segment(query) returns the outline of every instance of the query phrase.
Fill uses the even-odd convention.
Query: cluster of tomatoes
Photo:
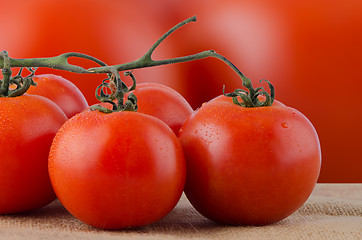
[[[120,111],[108,113],[90,109],[83,95],[74,84],[59,76],[49,74],[32,77],[38,87],[31,87],[26,94],[18,97],[0,97],[0,104],[0,160],[0,214],[28,211],[47,205],[57,197],[67,210],[78,219],[92,226],[105,229],[119,229],[146,225],[156,221],[168,214],[176,205],[184,191],[193,206],[206,217],[217,222],[231,224],[263,225],[278,221],[292,214],[307,200],[315,185],[320,171],[321,155],[318,137],[313,126],[303,114],[275,100],[268,99],[250,85],[248,94],[240,90],[228,95],[221,95],[209,101],[196,110],[177,92],[169,87],[154,83],[140,83],[132,93],[137,97],[138,111]],[[250,100],[255,107],[244,106]],[[267,99],[270,106],[262,106]],[[251,94],[250,99],[244,97]]]
[[[362,50],[362,31],[355,31],[362,28],[362,1],[299,0],[294,1],[272,0],[163,0],[154,1],[140,0],[110,0],[106,1],[90,0],[64,0],[60,1],[38,0],[26,1],[20,0],[2,1],[1,7],[6,10],[0,16],[3,33],[0,37],[1,50],[6,49],[15,58],[41,57],[56,56],[65,52],[76,52],[85,53],[101,59],[111,65],[132,61],[142,56],[160,35],[174,24],[194,15],[198,16],[198,22],[183,29],[167,39],[156,51],[155,59],[163,59],[213,49],[227,57],[238,66],[242,66],[247,76],[253,79],[265,78],[271,81],[278,90],[277,98],[304,113],[313,123],[318,132],[324,158],[318,182],[331,183],[362,183],[361,167],[362,163],[356,156],[360,156],[362,128],[359,128],[362,111],[359,94],[344,94],[346,85],[357,89],[362,88],[361,74]],[[173,88],[183,95],[194,109],[203,103],[221,94],[222,86],[226,84],[226,90],[231,91],[240,86],[240,81],[235,74],[215,58],[183,64],[178,64],[164,68],[141,69],[137,71],[137,82],[154,82],[161,83]],[[76,84],[86,98],[89,104],[95,103],[94,90],[98,85],[97,76],[89,74],[78,74],[46,69],[38,69],[37,74],[51,72],[62,76]],[[346,99],[334,98],[336,92],[342,94]]]

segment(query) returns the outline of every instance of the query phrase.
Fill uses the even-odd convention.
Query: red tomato
[[[63,111],[54,103],[48,99],[40,96],[30,95],[25,95],[13,98],[0,97],[0,149],[1,153],[0,162],[0,214],[13,213],[31,210],[44,206],[53,201],[55,197],[49,178],[47,166],[49,150],[54,136],[61,126],[67,119]]]
[[[43,96],[51,100],[57,104],[64,112],[67,116],[69,118],[82,111],[89,106],[85,98],[78,88],[71,82],[63,78],[63,77],[51,74],[45,74],[41,75],[33,76],[33,80],[38,86],[31,86],[27,92],[29,94],[33,94]]]
[[[158,118],[165,122],[174,132],[177,136],[181,127],[185,121],[191,114],[193,110],[187,101],[177,92],[173,89],[164,85],[155,83],[142,83],[137,85],[136,90],[131,92],[136,95],[137,98],[138,112],[144,113]]]
[[[198,21],[184,28],[171,36],[164,44],[176,44],[179,56],[209,49],[213,49],[228,58],[249,77],[256,81],[263,78],[270,80],[278,90],[277,98],[307,115],[314,124],[320,138],[322,153],[326,161],[323,160],[319,182],[362,182],[362,162],[355,157],[360,155],[362,128],[358,127],[362,114],[362,110],[358,94],[350,94],[347,100],[325,100],[332,99],[333,94],[344,92],[346,85],[358,89],[362,87],[361,75],[362,51],[362,32],[356,29],[362,29],[362,1],[330,1],[324,0],[310,1],[248,0],[197,0],[193,1],[182,1],[179,7],[179,12],[175,16],[184,18],[197,14]],[[185,87],[177,90],[183,95],[193,108],[197,108],[203,103],[221,94],[223,83],[229,91],[236,88],[240,81],[237,76],[220,61],[213,59],[206,59],[199,61],[175,65],[170,68],[180,68],[177,76],[185,80]]]
[[[142,83],[137,85],[136,89],[130,92],[134,94],[137,98],[138,112],[153,116],[161,120],[167,124],[173,131],[177,136],[180,129],[185,121],[193,112],[193,110],[189,104],[178,92],[173,89],[162,84],[154,83]],[[98,103],[98,104],[109,109],[112,109],[112,105],[106,102]],[[124,99],[127,99],[129,93],[126,93]]]
[[[107,229],[118,229],[145,225],[153,222],[161,218],[171,211],[178,201],[182,193],[184,185],[186,170],[183,152],[180,144],[176,136],[166,124],[157,118],[142,113],[126,112],[120,112],[105,114],[98,111],[84,111],[66,122],[56,136],[52,145],[49,160],[49,172],[52,184],[55,192],[61,202],[69,212],[82,221],[92,226]]]
[[[313,126],[305,116],[293,108],[287,107],[277,101],[270,107],[245,108],[237,105],[225,97],[221,96],[205,104],[186,121],[180,132],[179,138],[184,150],[187,166],[187,176],[185,192],[192,205],[202,214],[206,217],[217,222],[232,224],[261,225],[268,224],[284,219],[298,209],[307,199],[311,193],[317,181],[320,172],[321,158],[320,146],[317,134]]]

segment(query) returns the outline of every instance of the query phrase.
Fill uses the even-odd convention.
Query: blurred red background
[[[162,43],[154,54],[154,59],[170,58],[212,49],[227,57],[247,76],[253,80],[256,87],[260,79],[267,79],[273,83],[276,89],[276,98],[285,104],[297,109],[306,115],[314,125],[319,135],[322,149],[322,168],[319,182],[362,182],[362,158],[359,151],[362,147],[362,127],[360,126],[362,114],[358,92],[362,85],[361,71],[362,67],[362,1],[348,0],[300,0],[292,1],[270,0],[161,0],[157,1],[139,0],[111,0],[107,1],[85,0],[72,0],[50,1],[44,0],[24,1],[15,0],[2,3],[0,46],[1,50],[7,50],[12,58],[49,57],[66,52],[79,52],[91,55],[104,61],[108,64],[118,64],[128,62],[141,57],[156,40],[171,27],[181,21],[194,15],[198,18],[197,22],[188,25],[177,31]],[[139,82],[159,82],[174,88],[182,94],[196,110],[202,103],[222,93],[222,87],[225,83],[227,93],[241,87],[241,81],[225,64],[216,59],[205,59],[193,62],[135,70],[134,74]],[[85,95],[89,104],[97,103],[93,92],[105,76],[92,74],[75,74],[43,68],[36,73],[55,73],[73,81]],[[89,62],[70,60],[85,67],[97,66]]]

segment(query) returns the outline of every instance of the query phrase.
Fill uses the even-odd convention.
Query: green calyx
[[[91,111],[97,110],[104,113],[110,113],[122,111],[131,111],[136,112],[138,109],[136,96],[132,93],[130,93],[125,102],[124,100],[125,94],[133,90],[135,90],[136,86],[136,80],[132,72],[127,71],[123,74],[126,76],[131,76],[133,83],[131,87],[127,87],[127,86],[121,79],[118,71],[113,71],[112,75],[108,78],[103,81],[97,88],[95,93],[96,97],[100,102],[104,102],[108,103],[112,105],[112,109],[107,108],[97,104],[90,107]]]
[[[275,91],[273,85],[267,80],[263,79],[259,81],[260,83],[263,81],[267,82],[269,86],[270,90],[270,95],[269,93],[265,91],[263,87],[253,88],[252,84],[250,79],[244,76],[242,78],[243,86],[247,88],[249,90],[237,89],[233,92],[225,94],[225,85],[223,90],[223,94],[228,97],[232,97],[233,103],[246,108],[259,107],[270,106],[273,104],[275,95]],[[264,101],[260,101],[258,97],[261,95],[265,95],[265,99]]]

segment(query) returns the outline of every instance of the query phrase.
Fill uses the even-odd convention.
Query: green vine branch
[[[0,90],[0,96],[9,96],[12,94],[17,96],[20,92],[25,92],[30,85],[33,84],[28,78],[17,77],[22,80],[17,82],[11,76],[11,67],[30,68],[45,67],[77,73],[107,73],[109,77],[108,80],[112,77],[116,77],[113,81],[117,85],[122,87],[124,83],[120,79],[118,71],[127,71],[135,69],[151,67],[193,61],[211,57],[216,58],[224,62],[236,72],[242,80],[243,84],[250,92],[251,101],[255,102],[254,106],[262,106],[269,105],[273,101],[267,92],[263,91],[259,92],[260,88],[256,89],[252,88],[251,81],[233,64],[226,58],[213,50],[209,50],[190,55],[174,58],[158,60],[153,60],[152,55],[158,46],[170,35],[178,29],[187,24],[196,21],[196,15],[183,21],[176,25],[159,38],[143,56],[136,60],[127,63],[109,66],[100,60],[85,54],[73,52],[65,53],[58,56],[45,58],[14,59],[9,57],[8,53],[5,51],[0,52],[0,69],[2,69],[4,78],[1,83]],[[87,69],[83,68],[83,67],[71,64],[67,61],[72,57],[86,59],[95,62],[101,66]],[[255,100],[259,94],[266,95],[268,100],[267,103],[260,103]],[[18,93],[10,93],[9,86],[15,83],[21,91],[18,88]],[[124,95],[126,90],[116,90],[116,94]],[[235,101],[237,93],[232,93],[226,96],[232,97]],[[240,96],[244,102],[248,102],[249,100],[244,100],[244,96]],[[101,88],[106,87],[105,83],[101,83]],[[114,107],[114,108],[121,109],[124,107]],[[271,85],[269,82],[269,86],[273,90]],[[271,96],[274,97],[274,91]],[[103,99],[107,94],[101,97]],[[130,76],[134,79],[133,75]]]
[[[88,55],[74,52],[66,53],[54,57],[21,59],[8,58],[9,64],[12,67],[45,67],[77,73],[111,73],[115,69],[118,71],[122,71],[143,68],[186,62],[212,57],[218,58],[226,63],[236,71],[241,76],[245,76],[228,60],[213,50],[209,50],[194,54],[181,57],[159,60],[153,60],[152,55],[156,48],[170,35],[178,29],[187,24],[196,21],[196,16],[194,16],[179,23],[159,38],[143,56],[137,60],[122,64],[109,66],[100,60]],[[97,63],[102,67],[97,67],[86,69],[80,66],[75,65],[68,63],[68,58],[73,57],[87,59]],[[0,69],[4,69],[5,65],[4,57],[0,56]]]
[[[68,59],[71,57],[81,58],[90,60],[95,62],[102,66],[106,66],[106,64],[100,60],[88,55],[80,53],[74,52],[65,53],[54,57],[40,58],[31,58],[19,59],[9,58],[9,63],[11,67],[43,67],[50,68],[72,72],[77,73],[93,73],[82,67],[68,63]],[[4,69],[5,65],[4,64],[4,58],[0,56],[0,69]]]

